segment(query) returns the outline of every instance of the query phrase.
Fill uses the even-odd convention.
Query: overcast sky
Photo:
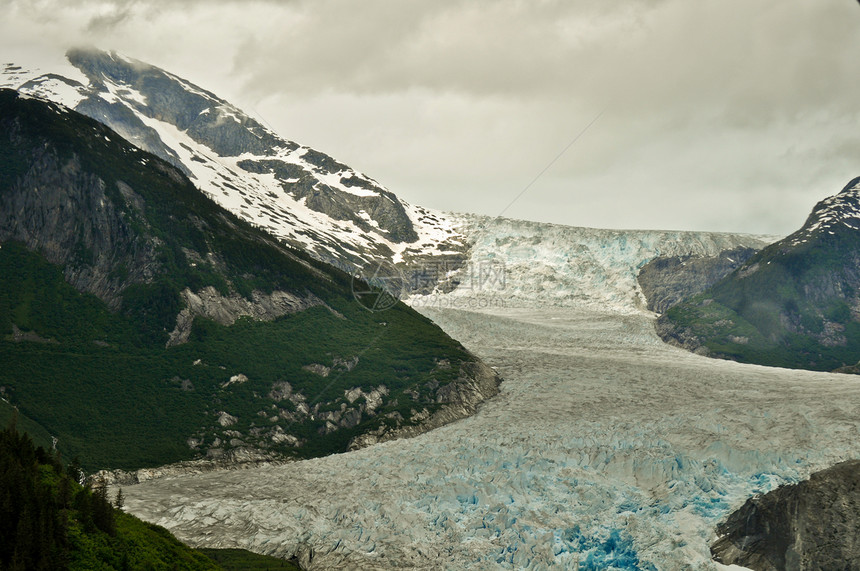
[[[73,45],[93,45],[158,65],[212,91],[264,121],[282,136],[325,152],[371,176],[408,201],[437,209],[498,215],[581,133],[580,137],[505,212],[506,216],[592,227],[711,230],[787,234],[800,226],[816,201],[838,191],[860,172],[860,11],[857,0],[622,0],[510,1],[298,0],[294,1],[174,0],[81,2],[0,0],[0,62],[54,57]]]

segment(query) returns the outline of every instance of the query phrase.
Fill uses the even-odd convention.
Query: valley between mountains
[[[860,376],[849,374],[859,366],[858,181],[817,205],[805,226],[787,238],[724,233],[590,229],[464,214],[443,214],[408,204],[374,180],[315,150],[281,138],[224,100],[164,70],[110,52],[71,49],[67,68],[51,71],[5,64],[0,74],[0,150],[0,414],[13,414],[40,444],[83,457],[87,470],[123,469],[100,474],[123,486],[126,511],[165,528],[195,548],[241,548],[299,562],[305,569],[616,569],[621,570],[740,569],[711,559],[719,525],[748,499],[860,455]],[[371,311],[356,297],[356,284],[366,293],[403,300]],[[383,291],[376,268],[412,284]]]
[[[193,546],[239,546],[263,553],[297,557],[309,569],[726,569],[710,559],[716,525],[749,497],[859,454],[860,383],[856,376],[772,368],[707,358],[664,344],[654,331],[654,315],[642,309],[634,269],[657,253],[672,249],[712,256],[724,249],[756,244],[756,239],[709,234],[607,231],[485,219],[462,227],[473,234],[473,255],[506,255],[508,305],[478,312],[450,309],[480,293],[465,288],[435,299],[436,306],[422,311],[500,372],[504,379],[499,396],[484,404],[474,416],[412,439],[386,443],[356,452],[285,465],[165,477],[127,488],[128,508],[145,519],[164,525]],[[575,282],[578,299],[562,298]],[[556,261],[571,252],[579,252],[561,265]]]
[[[484,405],[475,416],[412,439],[386,443],[356,452],[279,466],[161,478],[125,488],[131,512],[164,526],[194,546],[239,546],[266,554],[297,555],[308,569],[723,569],[710,559],[709,545],[715,538],[714,526],[748,498],[859,454],[860,383],[855,376],[777,369],[704,358],[664,344],[655,334],[651,316],[569,308],[520,308],[477,313],[452,310],[427,311],[436,322],[497,369],[505,379],[499,396]]]

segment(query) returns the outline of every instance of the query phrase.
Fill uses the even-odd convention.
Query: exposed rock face
[[[18,157],[29,167],[0,197],[0,241],[17,241],[40,253],[50,262],[63,266],[66,280],[78,290],[96,295],[116,311],[122,305],[122,293],[129,285],[149,282],[164,269],[159,259],[163,251],[163,242],[147,228],[144,199],[126,182],[118,180],[112,195],[106,182],[83,167],[77,155],[61,156],[57,149],[48,145],[34,148],[30,155]],[[268,293],[254,291],[250,300],[235,293],[222,297],[214,287],[209,286],[195,293],[187,288],[182,292],[184,307],[179,314],[167,345],[176,345],[187,341],[195,315],[204,316],[224,325],[231,325],[238,317],[248,316],[258,320],[270,320],[323,303],[312,295],[301,296],[283,291]],[[6,120],[0,127],[10,146],[26,146],[14,121]],[[183,175],[162,163],[153,163],[153,168],[158,168],[175,181],[184,181]],[[186,259],[204,262],[200,254],[186,248],[184,252]]]
[[[722,563],[739,565],[757,571],[817,571],[860,570],[860,460],[851,460],[814,474],[806,481],[793,485],[783,486],[765,495],[750,499],[717,528],[720,538],[711,547],[715,560]]]
[[[49,262],[64,266],[65,279],[80,291],[92,293],[116,310],[121,302],[121,290],[129,284],[149,281],[161,269],[157,259],[158,239],[132,231],[127,215],[106,195],[105,182],[82,168],[77,157],[60,157],[55,148],[43,147],[34,150],[28,169],[8,190],[0,195],[0,241],[18,241],[43,255]],[[0,124],[0,136],[13,145],[20,143],[14,122],[6,121]],[[121,195],[131,209],[136,207],[138,196],[125,184],[125,191]],[[120,279],[114,272],[120,265],[128,269]]]
[[[218,412],[218,423],[223,427],[235,425],[238,420],[238,418],[229,414],[229,413],[222,411]]]
[[[209,286],[196,293],[187,288],[181,294],[186,305],[177,316],[176,327],[171,333],[167,346],[173,346],[186,342],[190,334],[195,316],[203,316],[223,325],[231,325],[240,317],[246,316],[261,321],[270,321],[282,316],[304,310],[316,305],[324,305],[322,301],[311,294],[303,298],[285,291],[275,291],[270,294],[258,291],[252,292],[252,299],[249,300],[235,293],[228,296],[221,296],[213,286]]]
[[[704,346],[702,338],[695,333],[691,327],[680,327],[665,316],[661,316],[655,323],[655,331],[662,340],[667,343],[687,350],[700,355],[709,356],[711,352],[708,348]]]
[[[349,449],[354,450],[381,442],[414,436],[474,414],[481,403],[497,394],[501,379],[493,370],[482,362],[477,361],[463,364],[459,379],[438,389],[436,393],[437,402],[445,406],[431,414],[427,409],[420,411],[412,411],[411,421],[415,424],[403,426],[402,419],[397,419],[394,429],[382,424],[376,431],[355,437],[349,444]]]
[[[721,252],[716,256],[690,256],[658,257],[643,266],[638,275],[638,282],[647,301],[647,308],[657,313],[663,313],[669,308],[683,300],[703,291],[739,267],[758,251],[756,249],[745,247],[739,247]]]
[[[318,375],[322,377],[328,377],[331,371],[331,368],[321,364],[315,363],[303,366],[303,369]]]
[[[398,242],[414,242],[418,237],[404,208],[394,194],[382,189],[378,184],[366,178],[352,173],[349,167],[313,149],[307,149],[301,157],[306,164],[301,165],[274,158],[252,160],[246,159],[236,163],[240,168],[250,173],[263,174],[274,174],[285,190],[303,202],[307,207],[338,220],[350,220],[365,232],[373,232],[374,227],[384,229],[391,240]],[[325,184],[320,184],[320,177],[337,172],[338,183],[345,187],[365,190],[357,195]],[[363,211],[369,216],[364,218],[356,214]]]
[[[47,343],[56,343],[56,341],[49,338],[45,338],[32,331],[23,332],[14,323],[12,326],[12,333],[9,337],[12,341],[17,343],[22,342]]]

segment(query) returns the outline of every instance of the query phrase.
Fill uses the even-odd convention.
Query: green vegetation
[[[425,317],[402,304],[382,313],[369,313],[351,297],[351,276],[286,247],[217,206],[170,165],[131,146],[106,127],[73,112],[61,112],[38,100],[19,100],[13,92],[0,90],[0,199],[7,195],[25,202],[42,196],[24,184],[22,176],[57,178],[65,165],[78,173],[69,185],[99,177],[108,203],[98,216],[72,200],[69,212],[82,228],[117,237],[113,249],[103,252],[83,235],[42,237],[64,243],[72,259],[62,267],[49,263],[43,255],[11,240],[0,245],[0,416],[13,405],[20,411],[21,425],[43,444],[54,435],[64,456],[85,458],[85,469],[150,467],[244,447],[283,457],[311,457],[344,451],[353,437],[398,422],[409,425],[412,411],[437,410],[436,389],[459,378],[462,365],[475,359]],[[266,323],[242,318],[230,327],[196,316],[187,344],[165,347],[184,302],[181,292],[209,286],[223,294],[252,298],[255,292],[285,291],[317,305]],[[388,392],[375,410],[363,413],[356,424],[342,423],[332,430],[323,413],[356,412],[364,397],[349,403],[344,392],[357,386],[367,393],[383,385]],[[66,276],[99,271],[109,282],[114,310],[104,300],[71,287]],[[58,172],[25,168],[38,159]],[[73,186],[68,192],[90,193],[89,186]],[[273,393],[288,383],[291,396]],[[227,384],[237,375],[248,377],[246,382]],[[325,366],[329,375],[312,371]]]
[[[16,571],[33,570],[59,571],[126,570],[237,570],[273,569],[299,570],[294,564],[276,558],[261,556],[242,550],[193,550],[181,543],[166,529],[140,520],[122,511],[121,489],[112,502],[104,485],[79,485],[80,470],[74,463],[64,467],[59,456],[34,445],[28,435],[17,433],[15,417],[0,434],[0,570]]]
[[[42,427],[37,423],[22,415],[15,407],[4,401],[0,401],[0,426],[7,426],[15,418],[18,429],[26,433],[33,441],[36,445],[47,449],[51,448],[52,442],[50,434]]]
[[[457,377],[458,367],[435,368],[437,359],[461,362],[469,355],[428,320],[401,305],[384,313],[384,320],[354,303],[341,305],[345,319],[320,306],[266,323],[243,318],[229,328],[198,317],[188,343],[171,348],[142,342],[134,320],[109,311],[99,299],[77,292],[63,280],[60,270],[18,244],[4,244],[0,250],[0,326],[7,333],[0,343],[0,388],[25,417],[42,428],[37,433],[55,435],[64,454],[88,459],[87,469],[107,467],[129,469],[191,459],[194,454],[185,441],[191,436],[212,439],[217,434],[216,413],[224,409],[240,420],[229,429],[245,433],[257,428],[271,429],[275,426],[309,442],[301,448],[271,448],[276,452],[292,456],[307,457],[343,451],[352,437],[381,423],[385,412],[399,411],[403,414],[420,405],[434,411],[428,382],[447,383]],[[310,403],[341,404],[344,391],[352,387],[372,388],[384,383],[392,392],[392,398],[379,414],[354,427],[322,436],[317,433],[325,421],[271,422],[257,413],[290,405],[267,398],[275,382],[286,381]],[[334,357],[359,357],[358,365],[323,378],[302,368],[310,363],[332,364]],[[41,337],[43,341],[13,340],[11,323]],[[221,387],[240,372],[248,377],[249,382]],[[189,380],[194,390],[183,390],[181,380]],[[419,401],[403,393],[408,390],[419,392]]]
[[[260,555],[239,549],[199,549],[198,551],[204,554],[217,563],[226,571],[300,571],[300,567],[288,561],[268,556]]]
[[[113,507],[108,499],[106,487],[81,486],[78,482],[79,470],[74,466],[64,467],[58,457],[33,444],[29,437],[18,433],[14,422],[0,433],[0,569],[16,570],[118,570],[171,569],[194,570],[220,569],[215,563],[201,553],[196,553],[176,540],[167,530],[141,521]]]
[[[860,257],[860,241],[855,230],[838,226],[832,233],[820,232],[806,241],[793,246],[791,236],[761,251],[737,271],[702,293],[668,310],[662,321],[672,337],[693,337],[714,356],[765,365],[828,371],[857,363],[860,358],[860,323],[850,308],[856,303],[857,268]]]

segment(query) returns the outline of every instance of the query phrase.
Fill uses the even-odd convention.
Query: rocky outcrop
[[[671,345],[682,348],[694,353],[705,356],[709,356],[710,352],[703,344],[702,340],[690,327],[680,326],[664,315],[658,318],[655,322],[655,330],[658,336],[665,342]]]
[[[860,570],[860,460],[851,460],[814,474],[807,481],[781,487],[769,493],[750,499],[717,528],[719,538],[712,546],[711,550],[715,560],[721,563],[737,565],[758,571],[811,571]]]
[[[479,361],[463,363],[457,380],[436,389],[436,402],[442,406],[432,414],[425,408],[419,411],[412,409],[411,423],[406,425],[401,418],[393,427],[384,423],[377,430],[355,437],[349,444],[350,451],[378,443],[403,438],[412,437],[472,415],[476,412],[480,404],[497,394],[501,379],[492,368]]]
[[[52,344],[57,343],[56,340],[43,337],[32,331],[21,331],[16,324],[12,324],[12,334],[7,337],[10,340],[17,343],[23,342],[44,343]]]
[[[148,282],[161,269],[157,257],[160,243],[157,238],[136,232],[131,227],[128,212],[138,208],[139,197],[127,184],[119,195],[126,204],[124,209],[108,196],[108,188],[105,181],[84,169],[76,155],[62,157],[55,148],[45,146],[33,149],[28,156],[19,157],[28,164],[28,168],[0,197],[0,242],[16,241],[41,254],[50,262],[63,266],[66,280],[80,291],[94,294],[116,310],[121,302],[121,290],[129,284]],[[0,137],[5,137],[11,146],[26,145],[19,136],[14,122],[6,121],[0,127]],[[121,267],[125,269],[120,275],[116,270]]]
[[[224,297],[211,285],[195,293],[187,288],[181,294],[186,306],[178,313],[175,330],[171,331],[167,346],[179,345],[187,341],[191,332],[194,318],[201,315],[222,325],[232,325],[240,317],[250,317],[259,321],[270,321],[282,316],[304,310],[317,305],[325,305],[322,301],[310,294],[304,297],[282,291],[275,291],[269,294],[254,290],[250,300],[235,293]]]
[[[348,167],[313,149],[307,149],[301,156],[304,164],[296,164],[275,158],[238,161],[237,165],[247,172],[259,174],[274,174],[284,190],[303,202],[307,207],[337,220],[350,220],[365,232],[375,232],[374,228],[384,230],[388,239],[397,242],[414,242],[418,237],[402,204],[393,193],[383,189],[376,183],[365,177],[356,176]],[[320,178],[337,174],[339,184],[348,189],[358,189],[366,192],[354,193],[320,182]],[[366,213],[366,217],[359,216],[360,211]]]
[[[720,252],[717,256],[663,256],[653,259],[642,267],[638,275],[638,282],[647,301],[647,308],[657,313],[662,313],[679,302],[703,291],[739,267],[758,251],[754,248],[739,247]]]

